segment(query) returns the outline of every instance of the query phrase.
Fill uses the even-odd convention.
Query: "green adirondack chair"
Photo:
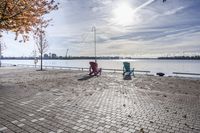
[[[130,67],[130,63],[128,62],[123,62],[123,66],[124,64],[123,69],[123,75],[126,75],[131,76],[131,75],[135,76],[134,73],[134,68],[131,69]]]

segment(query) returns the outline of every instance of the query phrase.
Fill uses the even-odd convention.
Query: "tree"
[[[1,62],[2,56],[2,52],[6,49],[6,45],[0,40],[0,68],[2,66]],[[1,35],[0,38],[1,40]]]
[[[39,54],[40,54],[41,65],[39,66],[41,66],[40,69],[42,72],[43,68],[43,55],[46,51],[48,47],[47,41],[46,38],[45,30],[44,29],[48,26],[47,21],[45,21],[43,20],[38,26],[34,32],[34,39],[35,39]]]
[[[59,9],[58,8],[58,4],[60,3],[56,3],[54,0],[0,0],[0,32],[7,31],[11,31],[16,33],[16,38],[14,39],[17,39],[18,35],[21,34],[23,38],[24,41],[28,40],[28,35],[32,30],[33,32],[34,27],[40,23],[41,23],[42,19],[42,15],[43,16],[48,13],[49,13],[53,10]]]

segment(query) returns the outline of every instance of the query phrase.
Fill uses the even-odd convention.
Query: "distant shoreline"
[[[130,58],[132,59],[128,58],[116,59],[112,58],[114,59],[102,58],[97,58],[97,60],[200,60],[200,59],[193,59],[181,58],[183,59],[179,58]],[[43,60],[93,60],[96,58],[67,58],[63,59],[57,58],[47,59],[43,58]],[[0,60],[34,60],[34,58],[3,58]],[[37,59],[40,60],[40,58]]]
[[[141,58],[141,57],[136,58],[132,57],[128,57],[114,56],[96,56],[98,57],[90,56],[64,56],[66,57],[62,56],[58,56],[54,55],[56,56],[45,56],[44,55],[43,60],[96,60],[94,59],[103,60],[200,60],[200,56],[199,55],[191,56],[164,56],[151,58],[145,57]],[[40,57],[29,57],[23,56],[25,57],[21,56],[23,57],[1,57],[1,59],[6,60],[31,60],[40,59]]]

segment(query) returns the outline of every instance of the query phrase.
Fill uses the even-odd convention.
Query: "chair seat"
[[[100,68],[98,68],[98,64],[95,62],[89,62],[90,66],[89,71],[90,72],[89,75],[93,75],[97,76],[98,74],[101,75],[101,73],[102,69]]]

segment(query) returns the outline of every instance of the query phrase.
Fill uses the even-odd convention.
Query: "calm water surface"
[[[133,67],[137,70],[144,70],[151,71],[152,74],[155,74],[157,72],[163,72],[168,75],[172,75],[172,72],[181,72],[196,73],[200,73],[200,60],[159,60],[155,59],[147,60],[141,60],[137,59],[139,60],[98,60],[98,62],[99,66],[103,68],[122,69],[123,65],[123,62],[126,61],[130,62],[132,67]],[[92,60],[44,60],[44,65],[49,66],[54,66],[73,67],[89,67],[89,61],[94,61]],[[2,60],[2,63],[9,64],[19,64],[34,65],[34,61],[32,60]],[[41,64],[40,63],[39,61],[37,65]]]

